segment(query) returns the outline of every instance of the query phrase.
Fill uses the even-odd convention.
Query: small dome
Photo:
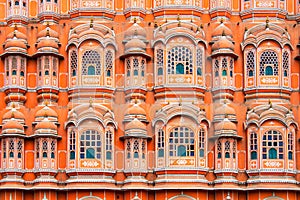
[[[140,51],[145,51],[146,47],[146,44],[144,42],[137,38],[134,38],[132,39],[125,44],[125,50],[126,52],[130,51],[131,52],[135,51],[142,52]]]
[[[35,118],[36,117],[45,117],[45,116],[49,117],[53,117],[57,118],[58,116],[58,114],[51,108],[46,105],[46,106],[43,107],[43,108],[36,112]]]
[[[143,38],[146,38],[146,33],[145,29],[140,26],[136,23],[134,23],[125,33],[125,39],[129,39],[134,37],[135,36]]]
[[[129,123],[125,125],[125,130],[138,129],[146,130],[146,125],[140,121],[136,118],[130,122]]]
[[[229,49],[233,51],[234,49],[234,45],[231,41],[226,38],[226,36],[222,36],[221,38],[212,45],[212,51],[215,51],[221,49]]]
[[[231,30],[223,23],[222,23],[213,31],[212,36],[212,37],[216,37],[224,35],[232,37],[233,34]]]
[[[145,110],[136,103],[132,106],[130,108],[129,106],[127,113],[125,114],[130,115],[146,115],[146,114]]]
[[[12,39],[8,40],[5,44],[5,49],[10,48],[18,48],[25,49],[26,51],[27,47],[27,46],[25,42],[21,40],[17,39]]]
[[[46,36],[51,37],[58,38],[59,36],[59,34],[55,31],[50,28],[51,27],[46,27],[46,28],[39,32],[37,37],[39,38],[44,37],[48,37]]]
[[[14,108],[12,108],[12,109],[6,112],[3,116],[3,120],[15,118],[16,119],[21,119],[25,120],[25,117],[23,113],[19,111]]]
[[[3,132],[4,132],[8,130],[15,129],[19,130],[15,132],[24,132],[24,128],[23,125],[20,124],[17,120],[13,119],[11,120],[8,121],[8,122],[4,124],[2,128]]]
[[[15,38],[25,40],[27,40],[27,36],[19,31],[18,30],[14,30],[14,31],[10,33],[7,35],[7,39],[11,39]]]
[[[57,127],[54,123],[54,122],[49,121],[47,118],[37,124],[35,128],[36,128],[36,130],[44,129],[57,130]]]
[[[45,47],[51,47],[57,49],[59,48],[58,43],[52,39],[48,38],[50,39],[44,39],[39,42],[38,41],[37,49],[39,49]]]
[[[230,130],[235,130],[237,129],[236,124],[228,120],[228,118],[225,118],[224,120],[220,122],[215,125],[215,131]]]
[[[215,110],[214,115],[236,115],[235,109],[230,106],[229,105],[228,103],[224,103],[224,104],[220,106]]]

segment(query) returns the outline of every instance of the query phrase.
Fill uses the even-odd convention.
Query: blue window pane
[[[182,145],[178,146],[177,156],[186,156],[186,147]]]
[[[88,69],[88,75],[95,75],[95,67],[93,66],[89,66]]]
[[[222,76],[227,76],[227,71],[226,70],[222,70]]]
[[[204,157],[204,149],[200,149],[199,152],[199,157]]]
[[[95,150],[93,148],[90,148],[86,149],[86,158],[90,158],[94,159],[95,157]]]
[[[184,74],[184,65],[182,63],[178,63],[176,66],[176,74]]]
[[[164,150],[163,149],[159,149],[158,153],[158,157],[164,157]]]
[[[225,154],[225,158],[230,158],[230,156],[229,152],[226,152]]]
[[[75,153],[76,152],[72,151],[70,153],[70,159],[73,159],[71,160],[75,159]]]
[[[106,159],[111,160],[112,159],[111,152],[106,152]]]
[[[158,68],[158,75],[163,75],[163,68]]]
[[[293,154],[290,150],[290,152],[288,152],[288,158],[289,160],[293,160]]]
[[[251,159],[257,159],[257,152],[253,151],[251,153]]]
[[[134,152],[134,158],[139,158],[138,152]]]
[[[275,148],[271,148],[269,151],[269,159],[277,159],[277,150]]]
[[[265,70],[265,75],[273,75],[273,68],[271,66],[267,66]]]

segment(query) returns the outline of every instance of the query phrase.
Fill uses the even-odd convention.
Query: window
[[[230,141],[226,141],[225,144],[225,158],[230,158],[230,148],[231,144],[230,146]]]
[[[106,53],[105,58],[105,62],[106,76],[109,77],[111,76],[111,73],[113,65],[113,56],[112,51],[108,50]]]
[[[205,132],[204,128],[201,128],[199,132],[199,139],[198,137],[199,143],[199,157],[203,158],[205,155]]]
[[[217,148],[217,158],[220,159],[222,158],[222,145],[220,141],[218,141]]]
[[[232,58],[230,61],[229,69],[230,71],[230,77],[233,77],[233,70],[234,62]]]
[[[196,55],[196,60],[197,70],[197,74],[198,76],[202,76],[203,59],[203,50],[201,48],[197,48]]]
[[[39,153],[40,149],[40,145],[39,140],[36,140],[36,158],[38,159],[40,156],[40,151]]]
[[[17,156],[18,158],[22,158],[23,147],[23,143],[20,139],[17,144],[17,149],[18,153]]]
[[[19,5],[19,1],[15,1],[15,5],[18,6]]]
[[[257,160],[257,151],[258,147],[257,142],[257,134],[255,132],[251,132],[250,135],[250,152],[251,156],[250,154],[251,159],[255,160],[256,158]]]
[[[168,53],[168,59],[167,57],[168,63],[167,62],[168,69],[168,74],[192,74],[193,72],[193,58],[192,53],[190,49],[186,47],[179,46],[171,49]]]
[[[263,52],[260,57],[260,75],[271,75],[278,76],[278,58],[277,54],[274,51],[268,50],[264,52]]]
[[[71,57],[70,61],[71,60],[70,62],[72,71],[72,76],[76,76],[77,64],[77,53],[74,49],[73,52],[72,50],[70,56],[71,54],[70,58]]]
[[[135,158],[139,158],[139,142],[136,140],[135,139],[133,146],[134,159]]]
[[[14,149],[15,149],[14,145],[14,141],[12,140],[10,140],[9,145],[9,156],[10,158],[14,158]]]
[[[51,144],[51,156],[50,154],[52,160],[53,159],[55,158],[55,153],[56,145],[55,141],[52,141]]]
[[[141,62],[141,76],[144,77],[145,73],[145,62],[144,58]]]
[[[157,58],[156,62],[158,69],[158,75],[163,75],[164,58],[164,51],[162,49],[158,49],[156,53],[156,60]]]
[[[262,148],[262,153],[263,159],[283,159],[283,141],[282,136],[280,132],[274,130],[270,130],[263,135]]]
[[[6,149],[7,151],[6,146],[6,140],[3,140],[3,150],[2,148],[3,154],[3,158],[6,158]]]
[[[113,138],[112,133],[111,131],[107,131],[106,134],[106,158],[107,160],[111,160],[112,158],[112,146]]]
[[[42,143],[42,151],[43,153],[42,154],[43,158],[47,158],[48,157],[47,153],[48,155],[48,141],[44,140]]]
[[[222,61],[222,76],[227,76],[227,59],[223,58]]]
[[[133,61],[133,62],[134,76],[138,76],[139,64],[138,59],[134,58]]]
[[[127,71],[127,77],[131,77],[130,76],[131,72],[130,74],[131,68],[131,63],[130,59],[127,59],[126,65]]]
[[[83,159],[101,159],[101,147],[102,145],[101,140],[101,136],[97,131],[93,130],[87,130],[82,133],[80,139],[80,158]]]
[[[53,64],[52,62],[53,68],[52,67],[53,74],[52,72],[53,76],[56,76],[57,67],[57,63],[58,63],[56,58],[53,58]]]
[[[101,75],[101,62],[100,55],[97,51],[93,50],[86,50],[82,57],[82,75]],[[93,70],[92,68],[93,66]]]
[[[215,77],[218,77],[219,75],[219,61],[217,60],[215,60],[214,65],[214,69]]]
[[[157,149],[158,147],[158,157],[164,157],[164,149],[165,145],[164,140],[164,131],[161,129],[159,129],[158,134]]]
[[[95,67],[93,66],[89,66],[88,69],[88,75],[95,75]]]
[[[169,140],[169,155],[172,156],[194,156],[194,132],[190,129],[186,127],[176,127],[178,128],[174,128],[170,133]]]
[[[294,146],[293,134],[294,133],[290,132],[288,134],[288,158],[289,160],[293,160],[293,147],[294,149],[293,145]]]
[[[76,135],[75,131],[71,131],[70,134],[69,141],[70,155],[70,159],[73,160],[75,159],[76,143]]]
[[[127,143],[126,151],[127,149],[127,159],[130,159],[131,157],[131,145],[129,140]]]
[[[284,77],[288,77],[289,75],[289,55],[287,51],[286,50],[283,54],[283,75]]]

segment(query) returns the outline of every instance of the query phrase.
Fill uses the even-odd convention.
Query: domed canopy
[[[58,43],[56,41],[49,39],[48,40],[44,39],[45,40],[40,40],[42,41],[38,42],[37,49],[39,49],[45,47],[51,47],[57,49],[59,48]]]
[[[228,103],[224,103],[224,104],[220,106],[215,110],[214,115],[236,115],[235,109],[230,106],[229,105]]]
[[[8,120],[13,118],[23,120],[25,120],[25,117],[23,113],[19,111],[14,108],[13,108],[7,112],[3,115],[3,120]]]
[[[39,32],[37,37],[39,38],[44,37],[49,37],[58,38],[59,36],[59,34],[55,31],[50,28],[51,27],[46,27],[46,28]]]
[[[131,123],[126,124],[125,129],[125,131],[135,129],[139,129],[146,130],[146,125],[140,121],[136,118],[135,119],[130,122]]]
[[[54,123],[54,122],[49,121],[46,117],[45,119],[37,124],[35,128],[36,128],[37,131],[42,129],[43,130],[54,130],[56,131],[57,129],[57,127]]]
[[[125,52],[145,52],[146,46],[146,44],[144,42],[137,38],[134,38],[132,39],[125,44]]]
[[[27,40],[27,39],[26,35],[21,32],[17,30],[15,30],[7,35],[7,39],[16,39],[14,38],[20,39]]]
[[[234,47],[233,43],[229,40],[228,39],[226,36],[222,36],[221,38],[212,45],[212,51],[216,51],[222,49],[229,49],[233,51],[234,51]]]
[[[233,35],[232,31],[231,31],[222,21],[219,26],[213,31],[212,36],[213,38],[216,37],[224,35],[232,37]]]
[[[145,110],[136,103],[132,106],[130,108],[129,106],[127,113],[125,114],[130,115],[146,115],[146,114]]]
[[[35,117],[37,118],[44,117],[42,118],[47,117],[52,117],[57,118],[58,116],[58,114],[51,108],[46,105],[46,106],[43,107],[43,108],[36,112],[36,113]]]
[[[237,128],[235,123],[232,122],[227,119],[229,118],[225,118],[224,120],[220,122],[215,125],[215,131],[226,131],[231,130],[236,131]]]
[[[145,39],[146,37],[146,33],[145,29],[140,26],[136,23],[134,23],[125,33],[125,39],[132,39],[134,37]]]
[[[17,30],[12,31],[14,32],[9,33],[6,40],[4,44],[4,48],[6,52],[4,53],[11,53],[9,52],[17,53],[21,53],[26,54],[28,46],[27,39],[26,35]]]
[[[3,125],[2,130],[3,130],[2,133],[5,134],[11,133],[12,134],[24,134],[24,129],[23,125],[20,124],[17,120],[13,119],[10,120],[6,123]]]

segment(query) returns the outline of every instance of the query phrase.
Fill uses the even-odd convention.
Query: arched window
[[[270,130],[263,135],[262,146],[262,153],[263,159],[283,159],[284,152],[283,145],[283,141],[281,133],[279,131],[271,130]]]
[[[97,51],[93,50],[86,50],[82,57],[82,75],[101,75],[101,62],[100,55]],[[93,67],[94,69],[90,68]]]
[[[106,76],[109,77],[111,76],[111,73],[113,69],[112,70],[113,66],[113,55],[111,50],[109,50],[106,52],[105,59],[105,64]]]
[[[234,62],[232,58],[230,61],[229,69],[230,73],[230,77],[233,77],[233,72]]]
[[[250,135],[250,152],[251,156],[250,154],[251,159],[255,160],[256,158],[257,160],[257,151],[258,147],[257,142],[257,134],[255,132],[251,132]]]
[[[230,141],[226,141],[225,144],[225,158],[230,158],[230,148],[231,144],[230,146]]]
[[[101,159],[101,145],[102,147],[101,139],[101,135],[95,130],[87,130],[83,132],[80,137],[80,158],[83,159]]]
[[[294,133],[290,132],[288,134],[288,158],[289,160],[293,160],[293,152],[294,146],[293,148],[294,144],[293,134]]]
[[[14,56],[12,59],[12,75],[17,75],[17,60]]]
[[[127,73],[126,73],[128,78],[129,77],[130,77],[131,72],[130,74],[131,68],[131,63],[130,59],[127,59],[126,64]]]
[[[283,70],[283,75],[284,77],[288,77],[289,75],[289,54],[286,50],[283,54],[283,62],[282,66]]]
[[[161,129],[159,129],[158,134],[158,142],[157,140],[158,144],[157,142],[158,153],[158,157],[164,157],[164,149],[165,145],[164,140],[164,131]]]
[[[15,5],[18,6],[19,5],[19,1],[15,1]]]
[[[265,75],[273,75],[273,70],[272,66],[266,66],[265,73]]]
[[[222,145],[220,141],[218,141],[217,146],[217,158],[220,159],[222,158]]]
[[[73,160],[75,159],[76,143],[76,135],[75,131],[71,131],[70,134],[69,140],[69,144],[70,150],[69,148],[70,152],[70,159]]]
[[[76,76],[77,66],[77,52],[74,50],[72,50],[70,56],[71,57],[70,61],[72,72],[72,76]]]
[[[203,50],[201,48],[197,48],[196,57],[197,73],[198,76],[202,76],[203,60]]]
[[[22,158],[23,147],[23,143],[20,139],[17,144],[17,149],[18,153],[17,156],[18,158]]]
[[[249,77],[250,77],[254,76],[255,64],[255,58],[254,53],[253,51],[249,51],[247,54],[246,59],[246,63],[247,73]]]
[[[133,65],[134,73],[133,71],[134,76],[138,76],[139,72],[138,74],[139,68],[139,63],[138,59],[134,58],[133,61]]]
[[[50,154],[51,159],[54,159],[55,157],[55,153],[56,145],[55,141],[52,141],[51,144],[51,156]]]
[[[194,156],[194,150],[195,152],[194,145],[194,132],[190,129],[186,127],[176,127],[178,128],[174,128],[170,133],[169,138],[169,154],[171,157],[174,156]]]
[[[127,149],[127,159],[130,159],[131,157],[131,144],[129,140],[127,143],[126,151]]]
[[[3,149],[2,150],[3,154],[3,158],[6,158],[6,149],[7,151],[6,146],[6,140],[3,140],[3,146],[2,144]]]
[[[139,158],[139,143],[136,139],[133,144],[133,148],[134,158]]]
[[[277,53],[271,50],[266,50],[268,51],[263,52],[260,57],[260,75],[271,75],[278,76],[278,57]]]
[[[14,158],[14,149],[15,149],[14,145],[14,141],[12,140],[10,140],[9,145],[9,156],[10,158]]]
[[[222,60],[222,76],[227,76],[227,71],[228,67],[227,66],[227,60],[228,59],[224,58]]]
[[[203,158],[205,155],[205,132],[204,128],[201,128],[199,132],[199,138],[198,136],[199,146],[199,157]]]
[[[43,140],[42,145],[42,156],[43,158],[47,158],[48,156],[48,141],[47,140]]]
[[[144,77],[145,75],[145,62],[144,58],[141,62],[141,76]]]
[[[113,136],[111,131],[110,130],[106,132],[106,158],[107,160],[111,160],[112,158],[112,152],[113,154],[112,149],[113,151],[112,147],[113,141]]]
[[[95,75],[95,67],[93,66],[89,66],[88,69],[88,75]]]
[[[181,46],[179,46],[171,49],[168,53],[167,63],[168,69],[168,74],[192,74],[193,72],[193,56],[191,51],[189,48]]]
[[[163,66],[164,60],[164,51],[162,49],[158,49],[156,53],[156,62],[158,70],[158,75],[163,75],[163,70],[164,64]]]
[[[217,60],[215,60],[214,65],[214,69],[215,77],[218,77],[219,75],[219,61]]]

